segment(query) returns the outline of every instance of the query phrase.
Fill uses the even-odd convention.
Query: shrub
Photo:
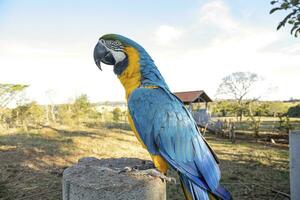
[[[289,108],[287,112],[287,115],[291,117],[300,117],[300,104],[297,105]]]

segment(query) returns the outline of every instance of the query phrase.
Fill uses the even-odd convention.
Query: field
[[[118,130],[116,124],[104,124],[91,128],[84,127],[78,128],[74,128],[58,126],[54,127],[49,126],[32,129],[28,132],[24,132],[12,129],[5,132],[0,133],[0,200],[28,199],[32,200],[45,199],[54,200],[61,199],[61,179],[63,170],[67,167],[77,162],[78,158],[92,156],[99,158],[112,158],[131,157],[143,159],[149,159],[148,153],[141,146],[131,131],[129,131],[127,126],[119,125]],[[288,150],[287,145],[277,145],[273,146],[269,143],[259,142],[247,142],[243,140],[238,140],[234,145],[227,139],[208,134],[207,133],[206,137],[221,160],[222,176],[222,182],[232,193],[235,199],[286,199],[280,192],[289,194],[289,183]],[[173,183],[168,183],[168,199],[183,199],[180,186]],[[174,171],[168,175],[174,176]]]

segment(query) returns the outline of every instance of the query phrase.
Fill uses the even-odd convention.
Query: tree
[[[300,117],[300,104],[297,105],[289,108],[287,112],[287,115],[291,117]]]
[[[269,116],[273,114],[270,114],[270,104],[266,102],[254,102],[256,103],[252,103],[251,107],[251,111],[254,116],[259,116],[257,117],[265,116]],[[250,114],[250,109],[248,110],[249,112],[249,116]]]
[[[244,100],[251,91],[253,86],[258,80],[259,79],[257,74],[249,72],[235,72],[223,78],[222,81],[217,90],[217,94],[220,95],[224,95],[230,98],[233,98],[237,103],[236,113],[240,120],[241,122],[243,114],[247,109],[247,106],[243,100]]]
[[[68,104],[64,104],[57,106],[58,120],[59,118],[60,123],[69,125],[73,125],[75,123],[80,124],[84,122],[85,123],[91,119],[95,120],[94,119],[101,116],[96,110],[94,105],[90,102],[86,94],[83,94],[78,97],[77,97],[73,103]]]
[[[296,37],[298,36],[298,33],[300,33],[300,0],[272,0],[271,3],[272,5],[276,5],[275,6],[274,8],[270,10],[270,14],[271,14],[278,11],[288,11],[289,13],[284,17],[282,21],[280,21],[277,27],[277,31],[278,30],[286,25],[287,23],[291,25],[292,27],[290,31],[290,33]]]
[[[16,99],[16,98],[20,93],[24,91],[24,89],[28,87],[28,85],[14,84],[0,84],[0,127],[4,125],[7,118],[7,116],[3,116],[7,114],[6,111],[6,106],[11,102]]]
[[[223,117],[234,116],[236,110],[237,104],[235,101],[221,100],[223,101],[218,101],[213,104],[212,109],[212,113],[215,115]]]
[[[290,130],[294,128],[291,123],[289,117],[290,116],[284,115],[286,116],[281,115],[277,116],[279,117],[279,126],[278,128],[279,130],[283,130],[288,134]]]
[[[278,116],[286,113],[287,111],[288,113],[288,105],[282,102],[270,102],[267,104],[269,104],[268,108],[269,116],[278,117]]]
[[[46,105],[46,117],[48,125],[49,123],[49,106],[50,108],[51,119],[53,123],[56,123],[55,108],[55,106],[53,102],[53,96],[55,95],[55,91],[53,90],[47,90],[46,93],[47,97],[48,96],[50,103],[50,105]]]
[[[0,84],[0,107],[4,107],[14,99],[16,98],[16,96],[26,88],[28,87],[28,85],[14,84]]]
[[[267,104],[262,104],[256,103],[256,104],[250,101],[248,103],[247,101],[248,108],[248,112],[250,120],[250,126],[253,131],[254,135],[254,136],[258,138],[260,130],[261,122],[261,116],[265,114],[267,111]]]
[[[119,107],[115,108],[112,112],[113,116],[113,120],[114,122],[118,122],[119,121],[122,114],[122,112],[120,108]]]
[[[83,94],[81,95],[75,99],[75,101],[71,107],[73,114],[72,119],[80,123],[86,120],[91,114],[95,112],[95,108],[94,107],[90,102],[86,94]]]
[[[28,127],[28,125],[32,125],[34,126],[38,125],[43,122],[44,116],[44,109],[39,105],[35,102],[31,102],[24,105],[19,106],[13,109],[12,112],[12,121],[18,126],[22,126],[25,131],[27,131]]]
[[[68,125],[72,125],[74,121],[72,118],[73,117],[72,104],[62,104],[58,106],[58,119],[61,124]]]

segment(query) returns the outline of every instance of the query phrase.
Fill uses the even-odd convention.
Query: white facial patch
[[[124,60],[126,57],[125,53],[121,51],[117,51],[111,50],[110,51],[112,54],[116,62],[117,63],[118,63]]]

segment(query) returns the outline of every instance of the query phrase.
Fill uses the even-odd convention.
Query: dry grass
[[[266,188],[272,188],[281,191],[285,193],[289,193],[289,168],[288,149],[284,147],[272,147],[268,145],[255,143],[250,143],[243,141],[238,141],[236,145],[223,139],[211,138],[209,140],[214,149],[221,160],[222,178],[222,182],[232,193],[235,199],[273,199],[277,194]],[[285,199],[284,197],[279,195],[277,199]]]
[[[261,122],[261,125],[260,130],[262,133],[262,135],[265,132],[271,133],[269,132],[279,132],[278,128],[279,126],[279,118],[277,117],[262,117],[260,118]],[[219,117],[215,119],[219,119],[223,121],[226,120],[228,121],[231,120],[234,122],[236,122],[236,127],[239,131],[243,131],[247,130],[251,132],[250,123],[251,121],[252,120],[247,117],[244,117],[242,122],[237,121],[236,117]],[[294,130],[300,130],[300,118],[290,118],[290,122]]]
[[[131,131],[115,129],[111,128],[100,127],[96,128],[74,128],[46,127],[39,129],[35,129],[27,133],[12,130],[0,133],[0,200],[21,199],[28,199],[33,200],[46,199],[61,200],[61,178],[63,170],[74,163],[80,158],[90,156],[101,158],[111,158],[130,157],[144,159],[149,159],[148,153],[141,146]],[[209,136],[208,141],[216,151],[220,158],[223,177],[222,181],[226,187],[230,190],[236,199],[272,199],[276,194],[269,190],[256,185],[258,184],[264,187],[271,187],[289,194],[288,152],[286,148],[277,148],[255,143],[247,143],[243,141],[237,141],[237,144],[231,144],[228,140]],[[169,199],[182,199],[180,185],[168,185],[168,195]],[[277,199],[282,199],[279,195]]]
[[[132,133],[128,131],[118,130],[82,128],[82,130],[70,129],[64,130],[48,127],[26,133],[20,132],[0,133],[0,199],[60,199],[61,193],[60,181],[63,169],[75,163],[79,158],[83,157],[92,156],[100,158],[123,157],[131,157],[145,159],[149,159],[148,154],[140,145]],[[31,197],[37,193],[41,195]]]

